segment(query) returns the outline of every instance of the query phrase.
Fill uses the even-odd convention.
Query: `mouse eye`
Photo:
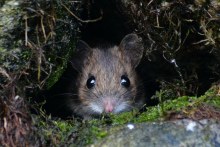
[[[127,88],[130,86],[130,81],[128,77],[124,75],[122,75],[121,78],[121,85]]]
[[[88,79],[86,84],[88,89],[90,89],[95,86],[96,82],[96,80],[94,76],[90,76],[92,77],[88,77],[90,78]]]

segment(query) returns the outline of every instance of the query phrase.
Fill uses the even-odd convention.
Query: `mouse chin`
[[[116,102],[118,103],[114,102],[116,103],[112,102],[114,103],[104,101],[104,102],[101,103],[103,104],[91,103],[89,106],[89,107],[94,114],[107,114],[111,113],[116,114],[127,111],[131,110],[132,106],[126,102],[120,102],[122,103]]]

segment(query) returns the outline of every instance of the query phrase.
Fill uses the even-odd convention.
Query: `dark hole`
[[[93,23],[82,24],[81,31],[81,40],[85,41],[92,47],[97,46],[101,46],[107,44],[119,44],[122,38],[126,35],[134,31],[131,26],[128,27],[129,23],[127,19],[117,10],[116,4],[114,0],[97,0],[90,2],[89,10],[85,8],[82,14],[82,20],[99,18],[101,14],[100,11],[103,11],[103,20]],[[158,103],[157,99],[151,100],[150,97],[155,94],[155,92],[161,90],[160,80],[164,80],[170,82],[174,79],[180,79],[179,75],[175,69],[173,64],[169,63],[164,59],[162,54],[155,53],[155,60],[149,61],[146,56],[137,68],[137,71],[143,81],[144,89],[146,93],[146,102],[150,105],[154,105]],[[198,81],[198,90],[194,93],[187,93],[190,95],[202,95],[211,85],[220,76],[215,76],[211,70],[208,63],[212,63],[213,67],[218,62],[213,55],[206,52],[195,50],[195,52],[187,52],[176,58],[182,73],[188,75],[192,75],[194,70],[196,72],[198,79],[196,79],[187,85],[186,86],[190,87],[190,84],[194,84]],[[69,91],[76,94],[76,85],[72,84],[75,82],[77,76],[77,72],[69,65],[67,69],[59,81],[54,85],[50,91],[46,92],[47,103],[46,103],[45,107],[48,113],[51,113],[57,116],[65,117],[70,115],[72,113],[64,106],[64,101],[66,97],[65,93],[70,93]],[[87,3],[85,3],[85,7],[87,7]],[[185,80],[188,80],[186,75]]]

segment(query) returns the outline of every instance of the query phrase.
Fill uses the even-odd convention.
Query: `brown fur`
[[[90,103],[95,103],[99,109],[103,109],[103,102],[106,97],[108,98],[115,99],[116,105],[120,103],[125,102],[126,106],[119,112],[128,111],[134,108],[140,108],[143,104],[143,99],[141,96],[139,89],[140,82],[135,71],[135,68],[139,62],[142,56],[143,48],[140,44],[140,39],[135,34],[131,34],[125,37],[120,45],[105,49],[101,49],[97,48],[91,49],[85,42],[81,47],[84,49],[88,50],[82,54],[84,58],[78,57],[82,60],[80,65],[75,65],[73,60],[73,67],[76,68],[78,67],[79,75],[77,82],[78,92],[77,90],[79,104],[72,101],[68,102],[70,107],[75,113],[84,117],[88,117],[92,116],[99,115],[104,112],[97,112],[91,109]],[[88,89],[86,85],[88,79],[92,74],[96,79],[96,84],[94,88]],[[127,88],[123,87],[120,83],[122,75],[126,75],[130,81],[130,86]],[[138,53],[134,54],[135,49]],[[131,58],[137,58],[135,61]],[[133,49],[131,53],[130,52],[131,49]],[[126,42],[128,44],[126,47]],[[118,111],[114,113],[119,113]],[[126,37],[128,38],[126,41]]]

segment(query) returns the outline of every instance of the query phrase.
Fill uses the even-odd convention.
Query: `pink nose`
[[[114,107],[113,104],[114,106],[113,102],[112,102],[108,100],[106,101],[104,101],[104,109],[106,113],[111,113],[113,111]]]

